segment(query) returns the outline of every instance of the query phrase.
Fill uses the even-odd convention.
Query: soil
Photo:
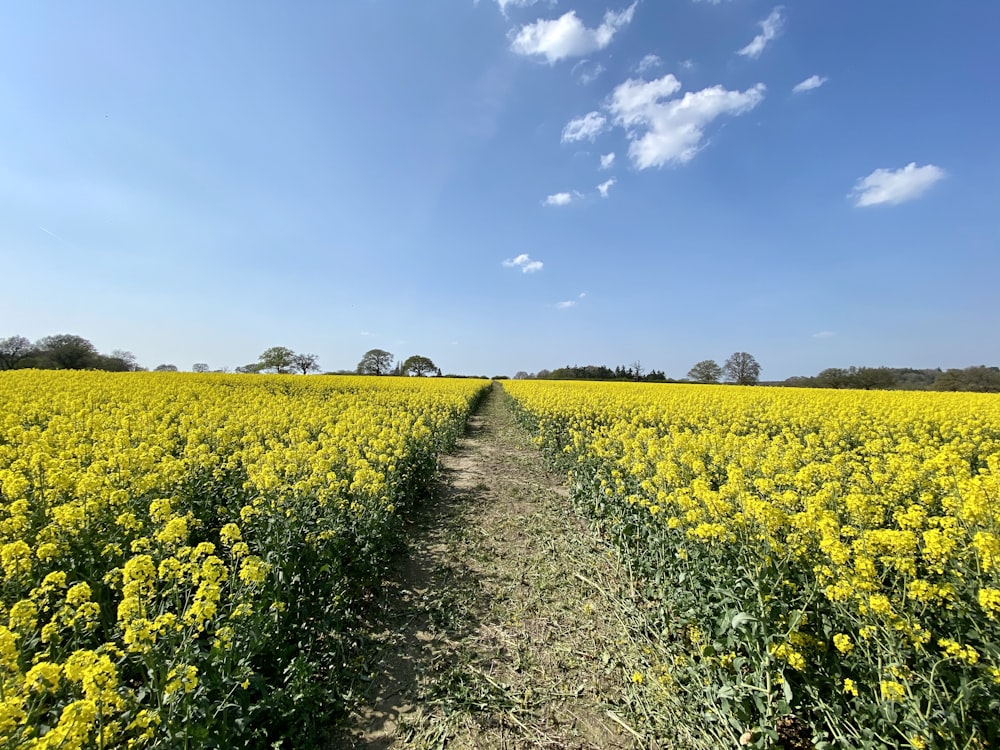
[[[413,517],[406,548],[389,572],[364,651],[370,682],[358,692],[350,724],[337,746],[365,748],[647,748],[629,717],[628,694],[634,666],[643,660],[619,615],[613,590],[622,577],[614,556],[574,511],[562,478],[546,470],[540,454],[514,420],[501,388],[495,384],[451,454],[444,457],[438,494]]]

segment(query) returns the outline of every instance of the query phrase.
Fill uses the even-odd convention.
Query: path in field
[[[410,544],[386,582],[385,610],[376,618],[381,624],[365,652],[373,680],[361,691],[346,746],[372,748],[633,748],[634,732],[626,718],[627,685],[638,657],[607,593],[621,579],[610,556],[574,512],[559,477],[545,471],[539,453],[514,421],[499,385],[494,386],[453,453],[445,458],[440,497],[422,510],[409,531]]]

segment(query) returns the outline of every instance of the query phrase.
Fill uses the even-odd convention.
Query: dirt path
[[[410,544],[386,582],[381,624],[366,652],[372,680],[359,698],[347,746],[377,748],[628,748],[636,746],[635,733],[626,720],[627,687],[638,657],[606,591],[618,574],[611,557],[575,513],[558,478],[545,470],[539,454],[513,419],[500,387],[495,385],[453,453],[445,458],[440,497],[422,510],[409,531]]]

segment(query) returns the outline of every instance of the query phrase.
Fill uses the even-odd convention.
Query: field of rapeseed
[[[0,747],[53,748],[251,747],[310,746],[327,720],[323,715],[341,709],[352,625],[359,603],[376,586],[407,507],[430,489],[439,453],[454,441],[484,381],[345,377],[240,376],[14,371],[0,376]]]
[[[634,675],[635,683],[663,700],[686,699],[693,727],[731,745],[833,748],[1000,748],[1000,399],[993,395],[831,391],[700,386],[513,381],[503,386],[548,456],[568,472],[576,501],[621,548],[649,598],[648,622],[664,643],[661,661]]]

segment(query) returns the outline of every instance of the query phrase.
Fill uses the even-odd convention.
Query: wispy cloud
[[[779,35],[785,22],[782,13],[782,7],[778,6],[771,12],[767,18],[760,22],[761,33],[754,37],[750,43],[738,51],[738,54],[755,59],[759,57],[767,45]]]
[[[553,305],[556,309],[563,310],[569,309],[575,307],[583,300],[587,297],[586,292],[582,292],[573,300],[566,300],[558,302]]]
[[[571,73],[577,76],[577,81],[582,85],[588,85],[594,81],[605,71],[605,67],[600,63],[585,59],[575,64],[572,69]]]
[[[540,19],[511,33],[511,50],[520,55],[542,57],[551,64],[570,57],[581,57],[608,46],[617,32],[632,21],[637,2],[633,2],[630,6],[619,12],[607,11],[601,25],[593,29],[587,28],[573,10],[554,20]]]
[[[371,332],[367,331],[361,331],[360,330],[359,335],[366,337],[369,337],[375,335]]]
[[[510,268],[520,268],[523,273],[534,273],[542,270],[544,264],[540,261],[533,261],[528,254],[521,254],[512,259],[507,259],[502,262],[502,266]]]
[[[46,228],[39,225],[38,228],[42,231],[48,235],[61,242],[68,244],[66,240],[62,237]]]
[[[543,202],[543,205],[548,206],[563,206],[568,205],[581,196],[576,190],[572,192],[563,192],[552,194],[546,197]]]
[[[947,173],[942,168],[930,164],[918,167],[914,161],[906,166],[897,170],[877,169],[867,176],[859,179],[848,197],[856,199],[855,206],[862,207],[883,204],[899,204],[919,197],[927,191],[931,186],[945,177]]]
[[[495,0],[502,13],[506,16],[509,8],[522,8],[531,6],[543,2],[549,5],[554,5],[556,0]]]
[[[692,159],[701,148],[705,127],[722,115],[738,115],[753,109],[764,99],[765,86],[761,83],[744,91],[730,91],[720,85],[685,94],[680,98],[669,98],[680,90],[682,84],[670,73],[659,79],[648,82],[640,79],[630,79],[616,87],[609,100],[608,108],[616,124],[624,128],[630,141],[629,154],[633,164],[639,169],[658,167],[671,162],[684,163]]]
[[[596,186],[602,198],[607,198],[609,189],[616,183],[616,178],[611,178],[606,181]]]
[[[837,334],[832,331],[821,331],[816,333],[812,334],[812,338],[821,339],[831,338]]]
[[[593,111],[583,116],[576,118],[567,123],[562,132],[561,141],[565,143],[587,140],[592,141],[606,129],[607,122],[605,116],[599,112]]]
[[[614,164],[616,156],[614,151],[603,155],[600,158],[600,168],[603,170],[609,169]]]
[[[641,75],[650,70],[658,67],[662,64],[662,60],[658,55],[652,54],[646,54],[636,66],[636,72]]]
[[[824,84],[829,79],[826,77],[822,77],[818,75],[814,75],[797,84],[792,88],[793,93],[800,93],[812,90],[818,88]]]

